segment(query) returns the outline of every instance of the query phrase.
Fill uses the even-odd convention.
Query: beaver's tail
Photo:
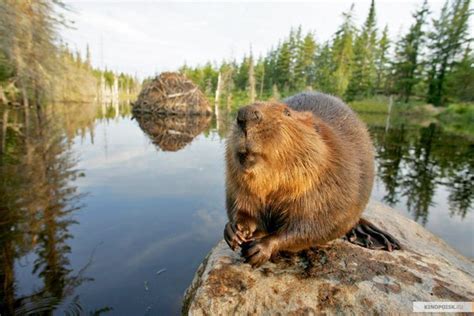
[[[367,220],[361,218],[357,224],[344,236],[350,242],[363,247],[370,249],[391,251],[396,250],[401,250],[402,246],[397,239],[388,233],[381,230]]]

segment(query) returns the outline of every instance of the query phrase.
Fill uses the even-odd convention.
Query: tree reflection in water
[[[72,298],[66,310],[72,313],[82,311],[78,296],[72,297],[75,288],[84,282],[93,280],[84,275],[87,265],[82,269],[75,272],[71,269],[69,257],[71,249],[67,242],[73,237],[70,232],[71,225],[76,223],[73,218],[74,213],[81,208],[81,195],[74,184],[74,180],[85,175],[75,168],[76,162],[70,149],[73,137],[68,137],[68,131],[62,128],[65,117],[50,107],[41,111],[25,110],[3,110],[2,149],[0,160],[0,214],[0,315],[7,315],[33,313],[43,313],[50,314],[59,305]],[[35,253],[32,273],[42,281],[41,287],[26,295],[18,295],[15,277],[15,261],[30,253]],[[79,116],[68,122],[70,128],[84,117]]]
[[[1,124],[0,135],[0,315],[6,315],[33,312],[50,314],[57,309],[73,313],[84,313],[80,298],[75,292],[80,292],[79,286],[87,281],[87,266],[77,269],[71,262],[71,229],[74,225],[75,212],[81,208],[81,196],[75,180],[85,175],[77,167],[71,145],[78,146],[77,154],[94,146],[95,126],[100,123],[102,129],[112,121],[118,124],[109,124],[118,130],[131,121],[130,106],[68,105],[44,107],[41,112],[21,109],[0,109],[0,119],[8,124]],[[408,211],[419,222],[426,225],[430,219],[429,212],[438,215],[445,210],[434,208],[435,197],[449,208],[448,214],[453,217],[464,219],[472,209],[474,200],[474,140],[445,132],[440,126],[433,124],[423,126],[397,122],[393,123],[390,128],[385,128],[385,118],[363,118],[368,122],[376,150],[377,170],[378,181],[384,184],[383,199],[386,203]],[[222,113],[210,122],[210,117],[146,117],[136,118],[140,127],[156,146],[163,151],[183,151],[182,157],[186,157],[186,147],[202,132],[206,138],[200,139],[200,143],[220,142],[225,136],[234,120],[231,114]],[[34,257],[31,266],[32,279],[41,283],[30,292],[20,288],[19,270],[31,267],[19,267],[19,262]],[[142,134],[138,134],[125,140],[132,145],[142,141]],[[210,152],[206,159],[224,159],[218,153]],[[208,168],[209,172],[216,172],[216,178],[224,177],[220,169]],[[90,143],[83,144],[76,139],[90,135]],[[136,170],[131,169],[121,176],[135,176]],[[179,227],[169,233],[169,239],[181,231]],[[188,262],[190,258],[183,255],[175,260]],[[93,288],[102,289],[104,285],[96,281]],[[110,307],[105,307],[93,313],[109,311]],[[139,239],[141,231],[129,238]],[[183,196],[188,201],[194,201],[193,197]],[[98,143],[107,139],[101,139],[98,132]],[[189,204],[182,204],[182,208],[189,208]],[[88,300],[82,291],[82,300]],[[161,168],[158,164],[148,168]],[[129,123],[128,128],[138,128]],[[447,197],[442,196],[441,192],[447,192]],[[94,152],[101,151],[94,147]]]
[[[392,206],[400,202],[401,197],[405,197],[407,210],[414,215],[414,219],[425,225],[428,220],[429,210],[433,203],[435,192],[439,185],[445,186],[449,192],[448,201],[450,215],[464,218],[472,207],[474,196],[474,190],[472,184],[474,180],[474,143],[469,139],[445,133],[438,125],[432,123],[425,127],[408,127],[404,125],[386,131],[381,127],[371,129],[376,149],[378,168],[377,173],[378,177],[384,184],[386,191],[383,201]]]

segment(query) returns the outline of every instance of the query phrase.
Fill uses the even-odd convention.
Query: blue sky
[[[190,65],[233,58],[239,59],[252,48],[254,55],[264,54],[274,45],[288,34],[291,27],[302,25],[304,31],[313,31],[319,42],[328,40],[342,22],[342,14],[355,2],[355,19],[358,26],[364,21],[370,4],[369,0],[354,1],[338,0],[295,2],[189,2],[135,1],[81,1],[65,0],[71,9],[67,14],[67,18],[74,21],[73,28],[61,30],[61,34],[71,47],[84,53],[87,43],[90,47],[93,65],[137,75],[142,78],[167,70],[175,70],[185,62]],[[387,24],[393,39],[412,23],[411,14],[422,1],[410,0],[395,1],[379,0],[376,3],[377,20],[380,30]],[[443,1],[431,0],[429,3],[434,16],[438,16]]]

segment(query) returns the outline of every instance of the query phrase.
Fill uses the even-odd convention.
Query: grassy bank
[[[453,103],[445,107],[436,107],[421,100],[412,100],[407,103],[399,101],[394,96],[391,101],[389,96],[375,96],[371,98],[355,100],[348,103],[351,108],[362,116],[369,125],[386,125],[389,112],[389,105],[392,101],[390,112],[390,124],[403,124],[428,126],[431,123],[439,124],[449,132],[474,138],[474,103]],[[250,103],[247,93],[245,91],[232,94],[232,97],[220,100],[219,105],[220,110],[235,112],[240,107]],[[210,104],[214,105],[214,100],[213,96],[208,96]],[[272,96],[263,96],[262,99],[267,100],[272,98]],[[279,97],[284,99],[284,96]]]
[[[439,124],[445,129],[450,132],[474,138],[474,103],[453,103],[445,107],[435,107],[422,101],[399,102],[392,99],[391,118],[396,122],[403,122],[420,125],[424,125],[428,123],[435,123]],[[389,97],[381,96],[377,96],[373,98],[354,101],[348,103],[352,108],[363,116],[369,116],[386,117],[389,112],[389,107],[390,101]]]
[[[466,135],[474,138],[474,103],[454,103],[449,105],[446,109],[437,115],[438,119],[447,130],[451,132]]]

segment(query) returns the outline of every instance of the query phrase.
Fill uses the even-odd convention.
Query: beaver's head
[[[313,116],[308,112],[299,112],[292,110],[287,104],[272,102],[260,102],[243,107],[239,109],[233,130],[228,141],[228,151],[235,163],[244,171],[249,171],[267,164],[284,163],[301,144],[302,137],[307,137],[308,131],[314,131],[313,120]]]

